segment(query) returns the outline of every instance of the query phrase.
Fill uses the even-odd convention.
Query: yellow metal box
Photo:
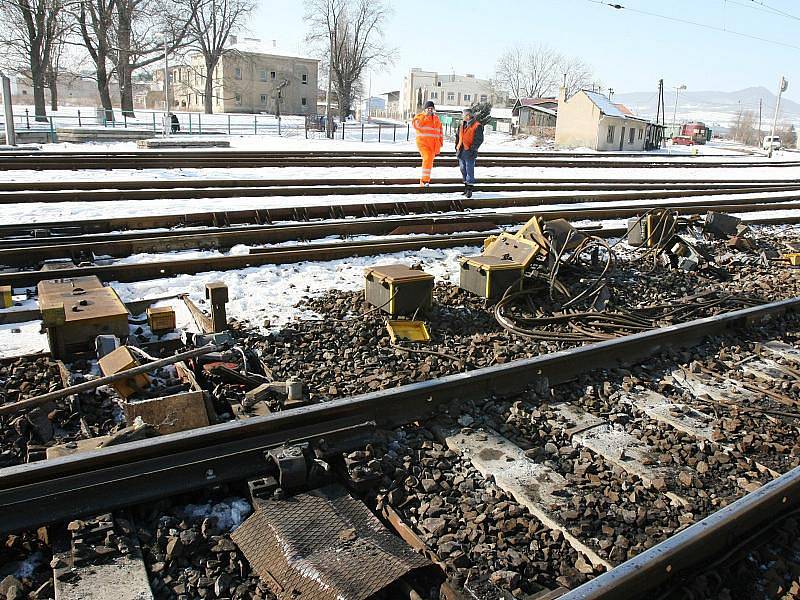
[[[147,310],[147,317],[150,328],[154,333],[160,333],[174,330],[176,326],[176,317],[174,309],[168,306],[163,306],[159,307],[149,307]]]
[[[493,256],[482,256],[464,257],[459,260],[461,266],[459,288],[487,299],[495,299],[500,297],[510,288],[521,289],[525,267],[521,264],[512,260],[507,260]]]
[[[9,285],[0,286],[0,308],[7,308],[11,307],[13,302],[12,297],[12,287]]]
[[[414,269],[402,264],[392,264],[372,267],[365,270],[365,300],[373,306],[393,316],[398,315],[412,315],[419,309],[426,309],[432,305],[434,277],[423,271]]]
[[[104,376],[109,376],[140,365],[127,346],[121,346],[100,359],[98,363],[101,370]],[[122,379],[115,382],[112,385],[122,397],[126,399],[140,391],[145,389],[150,383],[150,377],[146,374],[140,374],[128,379]]]

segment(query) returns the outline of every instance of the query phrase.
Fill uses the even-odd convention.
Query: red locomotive
[[[707,144],[709,130],[703,122],[691,122],[682,125],[679,136],[691,138],[693,144]]]

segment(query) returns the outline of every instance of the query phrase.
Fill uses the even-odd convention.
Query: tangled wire
[[[494,307],[494,315],[499,324],[510,332],[529,339],[560,342],[588,342],[604,340],[646,331],[723,311],[745,308],[763,303],[763,299],[711,290],[673,301],[636,308],[611,311],[604,310],[605,302],[610,295],[607,283],[616,259],[613,249],[619,242],[610,245],[600,238],[588,236],[573,244],[577,231],[569,230],[563,242],[547,231],[546,262],[535,264],[533,269],[524,279],[527,289],[512,291],[519,286],[511,286]],[[654,262],[673,237],[675,216],[670,210],[652,209],[640,217],[634,226],[649,216],[654,216],[642,245],[645,249],[634,261],[638,262],[652,258]],[[568,271],[579,274],[580,289],[570,289],[559,276]],[[547,315],[541,308],[542,294],[548,292],[550,301],[558,307],[557,311]]]

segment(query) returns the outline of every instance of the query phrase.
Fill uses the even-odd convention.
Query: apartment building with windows
[[[259,40],[247,38],[241,41],[232,36],[229,47],[212,73],[213,81],[213,111],[223,113],[276,113],[279,100],[281,115],[315,115],[318,78],[318,60],[280,51],[273,40],[272,45],[264,44]],[[177,66],[170,71],[172,110],[189,111],[204,111],[205,67],[202,54],[192,54],[185,65]]]
[[[426,101],[431,100],[438,106],[452,108],[468,107],[479,102],[489,102],[497,106],[504,105],[507,100],[507,96],[494,90],[491,81],[477,78],[473,75],[442,74],[417,68],[413,68],[404,78],[403,85],[400,91],[399,106],[406,118],[412,116],[421,110]]]

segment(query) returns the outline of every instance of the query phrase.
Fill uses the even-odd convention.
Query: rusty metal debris
[[[280,600],[311,598],[318,600],[361,600],[369,597],[411,572],[431,566],[430,561],[414,551],[399,538],[391,534],[364,505],[350,496],[343,487],[333,485],[282,500],[256,501],[256,511],[231,536],[263,581]]]

